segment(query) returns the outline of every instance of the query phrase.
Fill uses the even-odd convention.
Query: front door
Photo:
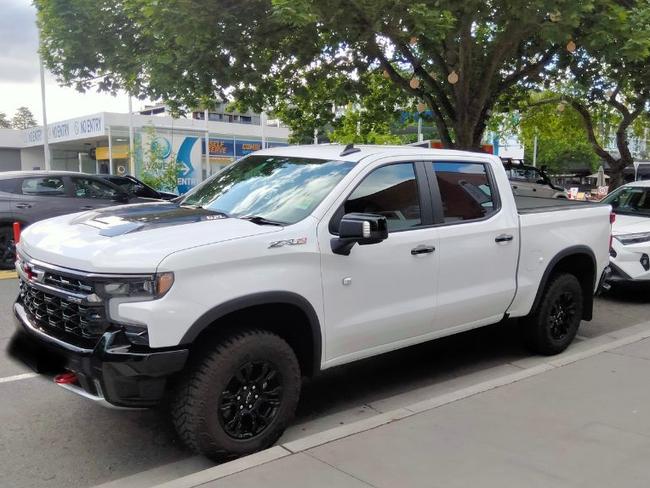
[[[442,329],[465,328],[492,323],[500,320],[513,299],[516,288],[516,273],[519,248],[518,221],[516,214],[501,208],[497,185],[488,164],[481,162],[441,161],[428,164],[432,174],[431,179],[437,187],[435,194],[440,194],[439,201],[434,200],[434,211],[443,222],[439,228],[439,277],[436,316],[436,328]]]
[[[60,176],[54,176],[44,175],[42,176],[27,177],[19,181],[17,189],[18,194],[12,202],[14,218],[18,221],[28,224],[41,220],[65,214],[71,212],[70,206],[72,202],[68,196],[65,188],[64,177]]]
[[[318,231],[322,260],[322,276],[326,327],[325,334],[325,359],[331,366],[380,352],[393,343],[408,343],[417,337],[431,332],[433,328],[436,286],[438,231],[432,224],[431,202],[424,163],[401,162],[374,166],[357,178],[354,189],[342,198],[336,212],[325,217],[319,224]],[[388,219],[389,237],[381,243],[361,246],[355,245],[348,256],[333,254],[330,240],[336,237],[337,222],[343,213],[360,212],[384,215]]]

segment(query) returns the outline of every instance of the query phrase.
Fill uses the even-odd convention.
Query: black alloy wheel
[[[275,365],[267,361],[245,363],[230,381],[221,396],[219,407],[219,419],[223,428],[228,435],[239,440],[252,438],[260,434],[271,424],[277,413],[282,400],[283,393],[282,378]]]
[[[550,334],[553,340],[562,341],[569,333],[571,327],[575,320],[576,307],[575,298],[569,290],[560,295],[552,306],[548,319],[549,321]]]

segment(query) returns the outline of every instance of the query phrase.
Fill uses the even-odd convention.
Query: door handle
[[[411,249],[411,255],[429,254],[434,252],[435,251],[435,247],[431,246],[427,246],[421,245]]]
[[[513,236],[508,234],[501,234],[495,238],[495,242],[499,243],[502,242],[508,242],[513,240]]]
[[[32,206],[31,204],[27,203],[18,203],[14,205],[16,206],[14,207],[19,208],[31,208]]]
[[[537,189],[533,187],[532,191],[535,191],[536,193]]]
[[[512,189],[518,189],[518,186],[514,185],[512,185]]]
[[[84,210],[88,210],[96,208],[94,206],[86,205],[87,206],[82,206],[81,209]]]

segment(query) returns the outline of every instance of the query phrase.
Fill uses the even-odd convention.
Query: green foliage
[[[8,119],[6,114],[2,112],[0,112],[0,128],[4,128],[7,129],[11,128],[11,121]]]
[[[144,128],[147,142],[143,152],[143,166],[141,180],[146,184],[160,191],[175,191],[178,183],[178,177],[181,166],[176,160],[176,156],[173,152],[165,159],[165,149],[160,143],[160,137],[153,126]]]
[[[12,128],[17,129],[25,129],[33,127],[37,125],[36,121],[31,111],[26,107],[22,106],[17,109],[15,114],[12,119],[11,124]]]
[[[558,103],[549,103],[530,107],[522,115],[518,130],[521,142],[524,146],[527,163],[532,164],[534,150],[534,139],[537,135],[537,166],[546,165],[551,173],[565,173],[575,169],[587,168],[595,171],[599,165],[600,159],[593,150],[584,131],[580,115],[569,106],[558,112]]]
[[[329,106],[342,94],[341,87],[360,92],[363,88],[358,82],[369,72],[387,72],[396,91],[423,101],[433,110],[435,126],[444,144],[450,147],[478,148],[490,113],[497,102],[506,103],[518,86],[530,86],[541,74],[558,69],[558,57],[570,39],[610,37],[611,24],[621,24],[634,8],[617,0],[434,0],[251,0],[235,2],[224,0],[120,0],[35,0],[42,42],[41,52],[49,69],[64,83],[87,90],[96,78],[100,89],[112,91],[120,87],[137,96],[166,100],[174,108],[208,106],[220,99],[236,100],[255,109],[275,108],[283,100],[295,99],[307,87],[318,91],[334,90]],[[303,101],[297,108],[307,134],[322,123],[328,105]],[[645,45],[641,35],[625,45],[626,52]],[[416,88],[409,84],[413,75],[421,81]],[[292,107],[277,108],[288,112]]]

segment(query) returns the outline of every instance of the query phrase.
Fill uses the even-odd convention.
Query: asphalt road
[[[12,362],[4,352],[14,327],[11,308],[17,285],[16,280],[2,280],[0,284],[0,441],[0,487],[88,487],[119,480],[115,485],[126,487],[128,478],[138,480],[138,473],[148,472],[162,480],[209,466],[209,462],[187,452],[176,437],[164,410],[132,411],[108,410],[76,396],[41,378],[31,378],[8,382],[1,379],[28,372],[25,368]],[[293,427],[287,431],[286,440],[395,408],[404,402],[480,381],[514,370],[531,358],[519,343],[516,327],[512,325],[494,326],[399,351],[327,371],[304,385],[303,395]],[[650,290],[625,290],[597,300],[594,321],[582,325],[578,340],[600,337],[606,339],[610,333],[650,319]]]

